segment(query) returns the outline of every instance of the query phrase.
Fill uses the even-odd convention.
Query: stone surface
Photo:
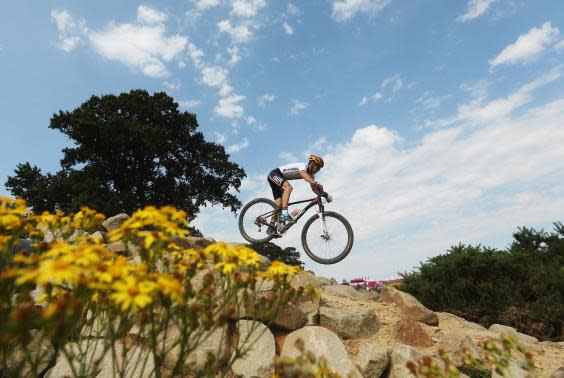
[[[550,375],[550,378],[564,378],[564,366],[562,367],[561,367],[555,371]]]
[[[401,344],[397,344],[392,350],[390,358],[390,365],[388,378],[415,378],[416,376],[406,367],[406,363],[410,361],[415,362],[423,356],[423,355],[413,348],[409,346]]]
[[[419,322],[409,319],[405,318],[399,321],[397,328],[395,336],[397,340],[405,344],[416,347],[429,347],[433,345],[433,342],[430,335],[426,331]]]
[[[237,321],[237,327],[239,334],[238,348],[241,350],[246,350],[246,354],[241,358],[236,360],[231,368],[235,376],[245,378],[271,378],[274,373],[275,343],[274,337],[272,333],[266,326],[259,322],[244,320]],[[250,349],[246,349],[250,346]]]
[[[137,347],[132,347],[128,352],[125,359],[126,368],[124,376],[128,378],[146,378],[155,376],[154,371],[155,367],[152,354]],[[86,357],[86,361],[92,361],[101,357],[101,362],[95,371],[90,371],[90,374],[81,374],[81,376],[92,376],[100,378],[107,378],[114,377],[112,355],[109,349],[105,351],[102,342],[95,343],[91,340],[83,340],[80,345],[81,350],[87,350]],[[45,378],[69,378],[74,376],[70,365],[61,352],[57,359],[56,365],[47,372]],[[120,366],[124,362],[121,358],[123,344],[117,343],[116,348],[117,361]],[[78,344],[74,343],[66,346],[75,354],[78,354],[79,350]],[[77,360],[73,360],[73,365],[76,371],[81,367]]]
[[[450,360],[457,366],[463,365],[464,361],[464,355],[463,348],[469,351],[475,359],[480,359],[480,354],[477,347],[470,337],[459,331],[450,331],[443,334],[439,340],[437,345],[437,349],[441,349],[445,351]]]
[[[333,331],[343,338],[352,339],[368,337],[372,336],[377,332],[379,327],[378,320],[374,311],[369,308],[334,308],[321,306],[319,312],[319,317],[320,325]]]
[[[415,321],[420,321],[429,325],[436,326],[439,324],[439,320],[437,314],[436,314],[416,300],[412,295],[400,291],[390,286],[386,286],[381,290],[380,294],[383,301],[396,304],[401,310],[404,316]]]
[[[104,243],[105,241],[104,234],[100,231],[96,231],[90,235],[92,239],[97,241],[101,243]]]
[[[107,231],[111,231],[120,227],[124,222],[130,218],[129,215],[125,214],[126,213],[123,213],[116,215],[105,220],[102,224]]]
[[[500,373],[494,370],[491,377],[494,378],[505,378],[509,377],[514,378],[534,378],[537,376],[530,372],[526,369],[526,365],[523,360],[517,359],[512,357],[509,361],[509,365],[507,369],[502,373]]]
[[[106,248],[108,251],[121,254],[125,254],[127,251],[126,244],[122,241],[118,241],[107,245]]]
[[[54,357],[55,351],[51,343],[47,339],[43,337],[35,330],[30,331],[31,340],[27,347],[28,352],[26,353],[21,346],[17,346],[7,359],[6,362],[7,367],[6,376],[12,376],[31,377],[36,375],[26,359],[26,354],[31,354],[31,358],[38,361],[38,365],[35,372],[38,374],[49,365],[50,360]]]
[[[198,374],[204,367],[208,358],[208,353],[214,354],[220,362],[224,362],[229,359],[231,351],[231,340],[227,327],[223,327],[215,330],[199,343],[198,347],[189,354],[185,360],[185,364],[186,369],[184,373],[186,377],[198,376]],[[179,358],[180,350],[180,346],[176,344],[165,357],[164,365],[165,369],[171,369]],[[176,342],[181,335],[177,327],[173,326],[168,329],[167,338],[165,342],[165,348],[168,348]]]
[[[350,359],[344,345],[336,334],[331,331],[321,327],[315,326],[308,326],[293,332],[286,336],[280,355],[281,358],[289,358],[294,359],[302,354],[296,346],[296,340],[302,340],[306,352],[310,352],[314,354],[318,360],[322,357],[326,360],[329,368],[344,377],[351,377],[356,378],[362,376],[360,372]]]
[[[280,328],[288,331],[292,331],[300,328],[306,325],[308,318],[306,314],[297,306],[293,304],[285,306],[272,322],[272,327]]]
[[[185,248],[203,249],[214,243],[207,238],[199,237],[188,236],[188,237],[175,236],[172,240],[177,245],[180,247]]]
[[[327,286],[332,285],[334,284],[332,280],[333,279],[325,278],[327,277],[323,277],[319,276],[321,277],[316,277],[317,282],[319,285],[320,286]]]
[[[372,377],[377,378],[381,376],[387,368],[389,364],[389,355],[387,349],[372,343],[363,343],[358,346],[359,351],[355,358],[356,363],[364,377]]]
[[[508,326],[497,324],[493,324],[489,327],[489,331],[496,333],[500,335],[506,334],[510,334],[516,336],[520,342],[530,343],[534,343],[539,342],[537,338],[518,332],[513,328]]]
[[[366,298],[352,287],[347,285],[329,285],[324,287],[323,285],[322,290],[331,295],[339,296],[348,298],[354,300],[363,300]]]

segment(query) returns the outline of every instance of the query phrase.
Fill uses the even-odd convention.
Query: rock
[[[539,341],[535,337],[531,336],[518,332],[514,328],[498,324],[493,324],[489,327],[489,331],[499,334],[499,335],[508,334],[514,335],[520,342],[531,343],[536,343]]]
[[[238,348],[241,349],[252,345],[243,357],[236,360],[233,364],[232,371],[237,377],[248,378],[271,378],[274,373],[275,343],[274,337],[272,333],[266,326],[259,322],[244,320],[237,321],[237,326],[239,333],[239,339]]]
[[[323,357],[326,361],[328,367],[337,373],[344,377],[360,377],[362,376],[358,369],[352,362],[349,357],[344,345],[336,334],[324,328],[316,326],[308,326],[290,333],[286,338],[280,354],[280,358],[287,358],[294,359],[302,354],[295,344],[297,340],[302,340],[306,352],[311,352],[318,360]]]
[[[272,327],[280,328],[289,331],[293,331],[302,327],[308,322],[308,318],[304,312],[297,306],[293,304],[290,304],[285,306],[272,322]]]
[[[92,239],[101,243],[105,243],[105,239],[104,234],[100,231],[96,231],[90,235]]]
[[[390,286],[385,286],[380,293],[381,298],[383,301],[396,304],[407,318],[425,323],[429,325],[436,326],[440,323],[437,315],[419,302],[411,295],[400,291]]]
[[[378,320],[373,310],[368,308],[334,308],[322,306],[319,311],[319,317],[320,325],[333,331],[343,338],[352,339],[369,337],[375,334],[379,328]]]
[[[355,358],[355,362],[364,376],[365,377],[372,377],[377,378],[381,376],[387,368],[389,364],[389,357],[387,349],[375,344],[367,343],[363,343],[358,346],[359,351]]]
[[[506,377],[517,378],[533,378],[537,375],[527,370],[525,361],[520,359],[512,358],[509,361],[509,365],[502,374],[494,370],[491,376],[493,378],[502,378]]]
[[[322,288],[322,286],[326,286],[333,285],[333,283],[332,279],[327,278],[323,277],[319,276],[321,277],[316,277],[317,282]]]
[[[320,286],[315,275],[304,271],[301,271],[293,277],[291,282],[291,286],[295,288],[303,287],[305,288],[312,287],[316,289],[320,289]]]
[[[390,360],[390,365],[388,378],[415,378],[416,376],[407,368],[406,364],[410,361],[415,363],[422,355],[418,351],[411,347],[406,345],[401,344],[397,344],[393,349],[391,353]]]
[[[118,241],[107,245],[106,248],[108,251],[120,254],[125,254],[127,251],[126,244],[122,241]]]
[[[439,340],[437,345],[437,349],[441,349],[445,351],[450,360],[457,366],[463,365],[465,356],[463,350],[466,349],[470,352],[474,359],[481,359],[478,349],[470,337],[459,331],[450,331],[444,333]]]
[[[429,347],[433,345],[433,342],[430,336],[421,325],[419,322],[409,319],[405,318],[400,321],[396,330],[395,338],[405,344],[416,347]]]
[[[561,367],[555,371],[550,375],[550,378],[564,378],[564,366]]]
[[[331,295],[345,297],[354,300],[364,300],[365,297],[358,291],[352,287],[347,285],[330,285],[326,286],[323,286],[322,290],[326,293]]]
[[[208,353],[212,354],[217,357],[219,363],[224,363],[229,359],[231,350],[231,340],[227,326],[213,330],[206,338],[201,340],[199,344],[186,358],[184,364],[185,368],[183,376],[190,377],[200,376],[197,374],[205,367],[208,357]],[[175,345],[165,357],[164,364],[164,369],[172,369],[179,358],[180,350],[180,345]],[[180,332],[176,326],[171,326],[168,331],[167,338],[165,341],[165,348],[169,348],[181,337]]]
[[[180,247],[188,249],[188,248],[199,249],[203,249],[214,243],[206,238],[201,237],[197,237],[187,236],[189,237],[174,236],[172,240],[174,243]]]
[[[55,355],[55,349],[46,337],[42,337],[40,333],[36,330],[31,330],[30,333],[31,339],[27,347],[28,352],[31,356],[31,358],[38,361],[38,366],[33,370],[26,358],[26,353],[20,344],[16,346],[16,347],[5,361],[7,369],[6,376],[11,376],[30,377],[35,376],[48,366],[51,360]],[[1,354],[0,352],[0,357],[4,357]]]
[[[78,239],[83,238],[90,235],[89,234],[89,233],[83,230],[77,229],[74,230],[74,231],[68,239],[69,242],[76,242]]]
[[[105,220],[102,224],[107,231],[111,231],[118,228],[126,221],[130,218],[127,214],[123,213],[116,215]]]
[[[154,359],[151,352],[142,350],[140,347],[135,346],[129,349],[124,361],[122,357],[123,346],[119,341],[116,345],[116,353],[119,366],[125,362],[126,366],[124,376],[129,378],[148,377],[155,377],[155,371]],[[79,374],[82,376],[93,376],[101,378],[114,377],[114,370],[111,349],[105,350],[102,342],[96,343],[91,340],[85,340],[80,342],[80,349],[78,344],[74,343],[65,346],[71,350],[74,355],[78,354],[79,350],[86,350],[86,361],[90,362],[95,360],[101,358],[100,364],[94,372]],[[47,378],[65,378],[74,376],[70,364],[61,352],[57,359],[55,366],[49,370],[45,376]],[[76,370],[80,369],[80,364],[78,360],[73,360],[73,365]]]

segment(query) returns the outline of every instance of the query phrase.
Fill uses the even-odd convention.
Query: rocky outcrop
[[[118,228],[126,221],[130,218],[129,215],[125,214],[126,213],[123,213],[116,215],[105,220],[102,224],[103,226],[108,232]]]
[[[415,349],[409,346],[401,344],[397,344],[393,349],[391,353],[390,360],[390,366],[388,378],[415,378],[416,376],[407,368],[406,364],[411,361],[416,361],[423,356],[422,354]]]
[[[245,351],[245,355],[241,358],[236,360],[231,368],[235,376],[243,378],[271,378],[274,374],[275,342],[273,334],[266,326],[259,322],[244,320],[237,321],[237,327],[239,334],[239,338],[238,347]]]
[[[373,310],[366,308],[334,308],[322,306],[319,312],[319,325],[334,331],[343,338],[348,339],[358,339],[373,336],[378,330],[378,320]]]
[[[401,309],[404,316],[412,320],[419,321],[431,325],[436,326],[440,323],[437,315],[419,302],[410,294],[400,291],[388,285],[381,290],[381,299],[387,302],[396,304]]]
[[[539,341],[535,337],[531,336],[518,332],[514,328],[498,324],[494,324],[489,327],[489,331],[493,332],[500,335],[509,334],[515,336],[520,342],[527,343],[535,343]]]
[[[336,334],[322,327],[314,326],[308,326],[291,333],[286,337],[282,350],[280,354],[281,358],[296,358],[302,354],[296,344],[299,339],[302,342],[306,351],[315,355],[317,359],[324,358],[329,368],[344,377],[362,377],[361,373],[351,360],[343,344]]]
[[[480,354],[475,344],[472,339],[461,331],[451,331],[443,334],[438,343],[436,348],[443,350],[452,362],[457,366],[463,365],[465,356],[463,350],[468,350],[474,359],[480,359]]]

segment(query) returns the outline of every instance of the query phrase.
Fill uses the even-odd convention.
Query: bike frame
[[[293,221],[288,224],[284,227],[284,232],[286,231],[293,225],[311,208],[316,205],[318,205],[318,213],[322,218],[321,227],[321,231],[322,235],[327,233],[324,216],[323,218],[322,214],[324,213],[324,207],[322,197],[327,196],[319,194],[316,198],[314,198],[293,202],[289,203],[288,206],[303,203],[309,202],[307,206],[295,217]],[[280,212],[282,209],[277,209],[261,215],[258,217],[268,217],[272,216],[276,212]]]

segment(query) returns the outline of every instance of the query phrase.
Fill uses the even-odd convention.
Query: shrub
[[[520,228],[514,235],[514,241],[507,250],[501,251],[486,247],[460,244],[452,247],[447,253],[429,259],[414,272],[402,274],[404,281],[401,289],[413,295],[425,305],[436,311],[445,311],[453,313],[486,326],[496,323],[503,323],[514,327],[520,331],[544,339],[561,339],[564,315],[564,228],[561,223],[555,223],[555,233],[547,233],[527,228]]]

